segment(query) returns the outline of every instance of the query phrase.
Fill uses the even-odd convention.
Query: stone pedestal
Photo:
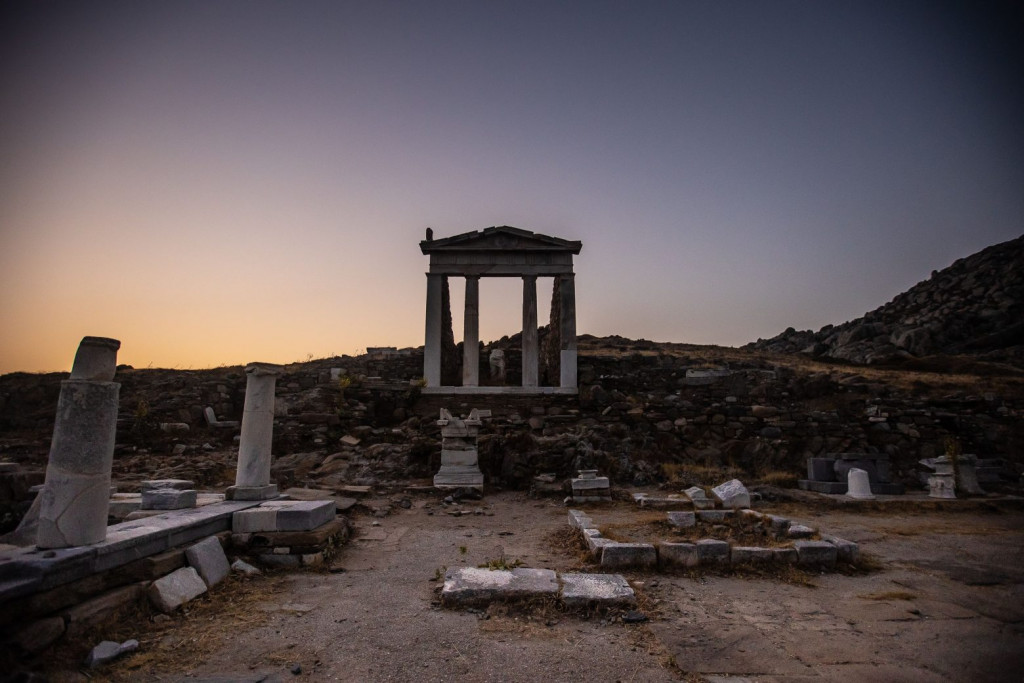
[[[282,373],[280,366],[255,362],[246,368],[247,380],[246,392],[242,423],[235,485],[227,489],[226,497],[230,500],[262,500],[275,497],[277,493],[277,486],[270,483],[270,476],[276,378]]]
[[[871,491],[869,477],[867,471],[856,468],[851,468],[848,472],[848,490],[846,495],[851,498],[858,499],[873,499],[874,497]]]
[[[571,479],[571,485],[574,502],[606,501],[610,501],[610,481],[608,477],[598,476],[596,470],[579,470],[578,477]]]
[[[116,370],[116,354],[121,342],[112,339],[87,337],[82,340],[77,353],[70,379],[62,382],[44,486],[40,496],[37,544],[39,548],[61,548],[99,543],[105,540],[110,493],[111,469],[115,439],[120,385],[111,381]]]
[[[483,490],[483,475],[478,465],[477,436],[482,423],[481,418],[490,416],[490,411],[472,410],[469,417],[464,420],[452,416],[448,410],[441,408],[440,417],[437,423],[442,429],[442,443],[441,466],[433,481],[435,487],[442,489],[469,488]]]

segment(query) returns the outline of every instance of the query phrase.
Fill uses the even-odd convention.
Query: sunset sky
[[[4,2],[0,23],[0,372],[67,370],[82,335],[120,338],[119,361],[139,367],[205,367],[258,360],[278,362],[423,343],[426,259],[417,246],[430,225],[438,238],[500,224],[584,242],[576,263],[579,332],[728,345],[856,318],[961,257],[1024,233],[1024,67],[1020,10],[934,2],[597,2],[262,2],[48,2]],[[481,340],[519,331],[521,283],[485,278],[481,288]],[[456,339],[461,338],[462,281],[452,280]],[[541,319],[547,316],[551,280],[540,280]]]

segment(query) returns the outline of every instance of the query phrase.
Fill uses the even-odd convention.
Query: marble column
[[[70,378],[61,383],[56,418],[43,489],[40,495],[37,546],[42,549],[61,548],[100,543],[106,538],[110,493],[111,469],[115,439],[120,384],[112,382],[116,369],[116,355],[121,343],[117,340],[95,337],[85,337],[78,348]]]
[[[561,341],[560,358],[560,387],[577,387],[577,347],[576,324],[576,311],[574,275],[570,273],[559,276],[560,280],[560,337]]]
[[[479,386],[479,276],[468,275],[465,279],[465,300],[463,352],[462,386]]]
[[[523,275],[523,319],[522,342],[522,387],[538,387],[539,350],[538,339],[536,279],[536,275]]]
[[[427,273],[427,280],[426,320],[424,354],[424,378],[427,387],[436,387],[441,385],[442,312],[442,291],[444,276]]]
[[[277,486],[270,483],[271,459],[276,379],[281,373],[281,366],[262,363],[252,363],[246,367],[247,382],[241,429],[235,485],[228,488],[226,497],[230,500],[262,500],[277,497]]]

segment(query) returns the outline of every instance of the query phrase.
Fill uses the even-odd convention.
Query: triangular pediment
[[[582,246],[581,241],[570,241],[508,226],[497,226],[440,239],[423,240],[420,244],[422,253],[427,254],[436,252],[455,251],[538,251],[579,253]]]

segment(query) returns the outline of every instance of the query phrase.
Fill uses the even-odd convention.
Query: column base
[[[251,501],[258,500],[268,500],[278,497],[278,489],[276,483],[263,486],[231,486],[227,488],[225,495],[225,500]]]
[[[483,475],[478,467],[450,465],[442,467],[434,477],[433,482],[435,488],[444,489],[473,488],[483,492]]]

